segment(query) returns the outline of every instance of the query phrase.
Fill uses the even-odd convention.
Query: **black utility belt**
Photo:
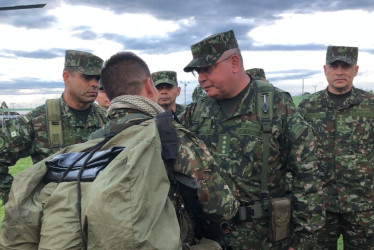
[[[290,235],[291,213],[291,199],[288,197],[281,197],[279,198],[267,198],[253,202],[253,205],[248,205],[242,204],[239,208],[237,215],[235,217],[236,220],[240,222],[247,222],[256,219],[260,218],[267,217],[269,222],[268,239],[274,242],[286,239]]]
[[[239,221],[251,221],[251,219],[256,219],[268,216],[269,214],[269,199],[265,198],[267,199],[255,201],[251,205],[247,205],[241,204],[239,208],[237,213],[236,218]]]

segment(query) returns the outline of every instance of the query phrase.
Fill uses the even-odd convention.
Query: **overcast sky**
[[[374,70],[374,39],[371,25],[374,23],[374,4],[372,0],[313,1],[307,0],[211,0],[207,1],[183,0],[68,0],[64,1],[32,0],[0,0],[0,7],[29,4],[48,3],[43,9],[35,9],[0,11],[0,101],[6,101],[9,107],[22,108],[32,108],[44,103],[46,98],[54,98],[60,96],[64,87],[62,76],[65,49],[83,50],[96,54],[105,60],[118,51],[127,50],[136,53],[147,62],[152,72],[162,70],[175,70],[182,88],[178,102],[182,103],[190,101],[192,91],[197,85],[197,79],[191,73],[184,73],[183,69],[192,58],[190,46],[210,35],[233,29],[244,58],[245,69],[256,67],[264,68],[267,77],[274,85],[295,95],[301,94],[304,81],[304,92],[312,92],[324,89],[327,85],[323,71],[327,45],[359,46],[359,73],[354,82],[355,86],[367,90],[373,90]]]

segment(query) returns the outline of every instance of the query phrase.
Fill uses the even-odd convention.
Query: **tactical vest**
[[[255,98],[256,102],[256,112],[258,125],[252,129],[256,129],[255,133],[263,138],[262,170],[261,175],[261,194],[268,194],[267,183],[268,161],[270,148],[269,143],[272,128],[273,110],[274,87],[271,83],[264,81],[259,80],[255,80],[255,88],[256,94]],[[204,105],[197,105],[194,115],[195,120],[193,121],[198,125],[191,130],[196,131],[202,131],[206,134],[211,136],[210,126],[211,122],[209,117],[206,122],[205,120],[203,123],[199,123],[199,119],[201,119],[201,115],[202,111],[205,107]],[[220,139],[217,146],[217,154],[220,156],[227,156],[229,153],[228,149],[230,144],[229,139],[224,136],[219,135]]]
[[[53,152],[57,152],[64,144],[62,113],[61,101],[59,97],[56,99],[48,99],[45,104],[47,116],[47,120],[48,136],[49,142],[53,151]],[[100,113],[97,106],[92,105],[96,117],[99,122],[100,126],[103,126],[105,123],[103,119],[100,115]]]

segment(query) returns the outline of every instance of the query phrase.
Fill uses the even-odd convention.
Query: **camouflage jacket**
[[[7,121],[0,132],[0,192],[1,196],[9,193],[13,178],[8,172],[8,168],[13,165],[21,158],[31,156],[32,160],[34,164],[59,150],[60,149],[52,150],[49,141],[48,134],[46,109],[45,104],[40,106],[23,116],[13,119]],[[89,114],[85,123],[76,118],[63,99],[64,98],[60,98],[61,103],[62,123],[64,143],[61,148],[74,144],[86,141],[91,133],[101,127],[96,114],[97,112],[106,122],[105,111],[101,108],[93,103]]]
[[[374,95],[359,89],[353,88],[351,94],[339,108],[328,94],[327,90],[320,91],[306,98],[299,103],[300,112],[311,125],[317,138],[318,146],[321,155],[323,155],[324,165],[323,173],[326,180],[326,187],[324,191],[327,196],[327,210],[342,213],[374,209],[374,99]]]
[[[203,142],[194,137],[193,134],[177,122],[173,121],[173,124],[177,131],[179,152],[178,157],[174,166],[174,171],[188,176],[194,178],[199,181],[198,193],[198,197],[205,213],[210,214],[222,219],[230,219],[236,214],[238,203],[237,203],[227,185],[219,174],[215,171],[217,167],[213,158]],[[101,129],[104,129],[108,126],[123,123],[123,118],[130,114],[142,113],[141,111],[130,109],[116,109],[107,117],[111,120]]]
[[[271,130],[268,163],[267,186],[270,198],[289,196],[289,186],[287,182],[286,173],[291,172],[293,177],[292,190],[292,221],[295,234],[293,238],[293,246],[313,238],[313,233],[323,225],[324,219],[324,212],[321,199],[321,184],[318,175],[318,165],[316,159],[316,145],[311,129],[297,111],[289,94],[275,88],[273,106],[273,116]],[[233,192],[235,197],[243,204],[250,204],[254,201],[259,200],[258,195],[261,191],[261,177],[263,150],[263,141],[260,122],[257,116],[256,107],[257,90],[255,81],[251,80],[248,90],[244,94],[239,104],[233,107],[230,115],[226,115],[214,99],[207,97],[189,105],[181,116],[181,121],[184,126],[194,132],[198,138],[203,140],[208,148],[212,150],[215,158],[220,168],[220,173]],[[251,241],[250,236],[256,241],[266,240],[269,226],[269,220],[266,216],[259,219],[251,219],[251,222],[240,223],[232,222],[239,232],[243,232],[243,237],[248,238],[247,242]]]
[[[193,102],[195,102],[200,99],[206,96],[206,94],[200,85],[199,85],[196,87],[195,88],[193,92],[192,97]]]
[[[185,108],[185,106],[178,104],[176,104],[176,107],[175,116],[179,116],[180,114],[184,112]]]
[[[197,191],[197,196],[203,211],[213,220],[229,220],[236,214],[239,204],[235,199],[233,195],[221,176],[215,171],[217,167],[213,158],[206,147],[204,143],[193,136],[193,134],[178,123],[173,120],[173,126],[176,128],[178,140],[178,156],[173,168],[175,173],[179,173],[193,178],[199,181],[199,185]],[[185,208],[188,205],[184,205],[186,201],[181,200],[181,196],[177,193],[170,192],[170,197],[176,208],[177,215],[181,226],[181,239],[183,243],[188,243],[192,245],[196,244],[195,240],[194,229],[195,224],[192,220],[191,216]],[[107,117],[111,120],[101,130],[107,129],[107,127],[122,123],[131,122],[132,119],[124,120],[128,115],[141,114],[145,114],[138,110],[125,108],[123,109],[116,109]]]

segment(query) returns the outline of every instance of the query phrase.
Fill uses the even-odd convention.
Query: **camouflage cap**
[[[175,71],[159,71],[151,74],[151,77],[154,84],[156,86],[159,84],[166,83],[174,86],[178,86],[177,79],[177,75]]]
[[[95,55],[94,55],[90,53],[81,51],[73,50],[66,50],[65,57],[65,67],[72,67],[82,74],[89,75],[100,75],[101,73],[101,69],[103,62],[103,60]]]
[[[246,70],[246,73],[252,76],[253,76],[254,79],[259,80],[263,79],[264,78],[266,79],[265,73],[263,69],[261,68],[254,68]]]
[[[195,68],[202,67],[206,67],[211,65],[215,63],[222,55],[226,51],[234,48],[238,48],[238,44],[234,34],[233,30],[228,31],[212,35],[197,43],[191,46],[191,50],[193,57],[193,59],[184,69],[185,72],[191,72]]]
[[[328,46],[326,56],[326,64],[330,64],[336,61],[341,61],[345,62],[350,65],[355,65],[357,64],[358,54],[358,47],[335,46],[334,46]]]

